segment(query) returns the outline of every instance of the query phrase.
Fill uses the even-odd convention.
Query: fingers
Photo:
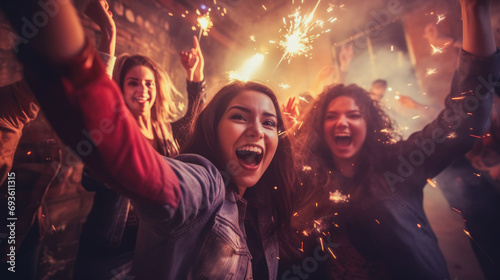
[[[201,50],[200,49],[200,45],[197,37],[195,36],[193,36],[193,41],[194,49],[197,51]]]

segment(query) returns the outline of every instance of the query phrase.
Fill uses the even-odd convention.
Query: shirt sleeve
[[[206,85],[205,81],[199,82],[194,82],[187,80],[188,106],[186,113],[182,118],[171,124],[174,137],[178,142],[180,147],[183,147],[183,144],[187,141],[186,137],[188,133],[190,127],[194,120],[197,114],[202,110],[206,100]]]
[[[22,53],[20,57],[25,66],[25,74],[49,120],[56,131],[72,151],[107,181],[115,190],[132,198],[169,205],[171,209],[175,209],[179,202],[181,193],[176,175],[163,156],[157,153],[142,134],[126,105],[118,86],[106,75],[103,65],[91,45],[87,44],[84,50],[73,58],[57,64],[49,63],[42,58],[29,52]]]
[[[97,51],[99,52],[97,52],[102,62],[103,62],[106,74],[112,79],[114,67],[116,61],[116,57],[103,52]]]

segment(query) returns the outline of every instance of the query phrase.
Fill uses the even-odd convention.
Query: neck
[[[144,136],[145,136],[150,139],[153,139],[154,137],[153,129],[151,120],[151,116],[149,112],[147,112],[141,115],[137,116],[136,115],[136,120],[139,127]]]
[[[241,196],[239,197],[243,197],[243,196],[245,192],[246,188],[244,187],[237,186],[238,194]]]
[[[354,176],[356,169],[355,160],[353,159],[335,159],[335,164],[338,169],[342,175],[343,176],[350,178],[354,177]]]

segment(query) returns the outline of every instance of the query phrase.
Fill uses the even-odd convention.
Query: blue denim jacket
[[[244,223],[247,202],[234,192],[226,189],[219,171],[206,159],[197,155],[181,155],[174,159],[165,158],[178,177],[182,195],[179,205],[174,211],[170,207],[132,199],[133,204],[140,218],[139,230],[132,273],[138,279],[252,279],[252,272],[251,255],[247,245]],[[276,279],[278,260],[278,244],[276,235],[261,235],[269,272],[269,279]],[[258,212],[259,227],[263,233],[272,225],[272,217],[270,213]]]

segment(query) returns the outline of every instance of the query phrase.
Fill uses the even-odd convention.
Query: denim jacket
[[[136,209],[140,219],[139,231],[132,274],[140,279],[252,279],[252,258],[246,242],[246,236],[244,223],[247,202],[234,192],[225,188],[221,175],[209,161],[199,155],[181,155],[174,159],[165,158],[178,176],[180,189],[183,195],[174,215],[171,217],[169,206],[143,202],[132,199],[133,204]],[[278,262],[278,242],[276,234],[270,235],[261,235],[269,272],[269,279],[276,279]],[[269,229],[272,224],[272,214],[261,211],[258,215],[259,226],[261,233]]]

